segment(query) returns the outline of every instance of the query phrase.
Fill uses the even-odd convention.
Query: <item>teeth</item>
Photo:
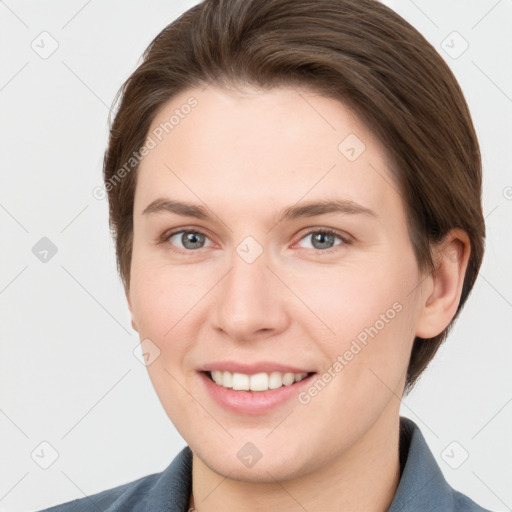
[[[280,387],[283,385],[282,378],[282,374],[279,372],[272,372],[269,377],[269,389],[275,389]]]
[[[249,375],[242,374],[238,373],[234,373],[232,377],[232,386],[234,390],[249,390],[250,384],[250,379]]]
[[[255,391],[264,391],[268,389],[269,377],[267,373],[259,373],[250,376],[249,382],[249,386],[250,390]]]
[[[223,381],[222,382],[222,383],[224,387],[231,388],[233,387],[233,374],[230,372],[225,371],[223,372],[218,372],[222,374]]]
[[[280,373],[282,372],[261,373],[250,375],[239,373],[233,373],[226,371],[216,370],[209,372],[214,382],[219,385],[226,388],[231,388],[235,390],[265,391],[269,389],[276,389],[282,386],[288,386],[303,379],[308,375],[306,372],[298,373]]]

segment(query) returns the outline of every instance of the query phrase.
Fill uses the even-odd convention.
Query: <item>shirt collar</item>
[[[398,488],[387,512],[402,512],[410,510],[420,510],[424,512],[435,512],[441,510],[450,511],[454,509],[452,490],[445,479],[418,426],[412,420],[400,416],[400,458],[403,463],[403,469]]]

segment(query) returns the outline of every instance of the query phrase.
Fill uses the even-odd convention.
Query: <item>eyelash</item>
[[[293,244],[294,245],[310,235],[319,233],[333,236],[339,238],[343,243],[328,249],[309,249],[320,253],[324,252],[327,253],[340,246],[349,245],[353,243],[348,237],[333,229],[329,228],[319,228],[317,229],[313,229],[306,233]],[[192,229],[179,229],[177,230],[164,232],[159,239],[159,243],[167,243],[171,237],[177,234],[184,233],[190,233],[199,234],[209,238],[206,234],[198,230]],[[192,250],[182,250],[175,249],[171,243],[169,243],[169,249],[173,252],[180,254],[193,253],[198,251],[200,249]]]

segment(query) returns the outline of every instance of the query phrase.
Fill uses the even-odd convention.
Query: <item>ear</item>
[[[416,330],[416,336],[423,338],[431,338],[438,335],[449,325],[457,310],[459,303],[471,249],[469,238],[466,232],[460,229],[453,229],[446,236],[440,244],[435,247],[434,254],[435,271],[425,281],[425,288],[426,292],[422,298],[421,309]]]
[[[133,328],[137,333],[138,331],[138,327],[134,317],[134,314],[130,298],[130,289],[125,289],[125,294],[127,301],[128,307],[130,312],[132,329]]]

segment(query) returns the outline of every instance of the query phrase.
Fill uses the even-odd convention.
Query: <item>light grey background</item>
[[[8,0],[0,3],[0,38],[1,165],[0,220],[2,229],[0,289],[1,323],[1,399],[0,422],[3,461],[0,476],[0,511],[30,511],[91,494],[164,469],[185,444],[165,415],[143,366],[137,358],[138,336],[132,331],[123,290],[116,273],[113,244],[109,236],[107,202],[93,196],[93,190],[102,184],[101,167],[108,133],[107,116],[116,90],[140,62],[142,52],[158,32],[197,1],[48,1]],[[469,103],[481,144],[484,167],[483,200],[488,232],[486,252],[480,277],[457,325],[414,392],[402,402],[402,413],[419,424],[449,483],[485,507],[500,511],[511,510],[512,410],[511,354],[512,310],[511,244],[512,198],[511,150],[512,100],[512,0],[433,1],[387,0],[388,4],[419,29],[444,57],[456,75]],[[40,252],[37,258],[32,249],[45,236],[57,247],[57,254]]]

